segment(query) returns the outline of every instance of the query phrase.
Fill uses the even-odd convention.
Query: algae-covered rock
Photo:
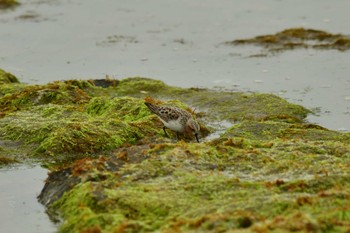
[[[1,69],[0,70],[0,97],[2,97],[5,95],[11,94],[12,93],[17,92],[25,88],[25,85],[20,83],[16,76]],[[3,106],[1,106],[0,109],[0,118],[4,109],[3,110]]]
[[[276,140],[272,144],[246,139],[231,138],[227,140],[214,143],[200,143],[154,144],[142,151],[119,153],[105,160],[99,159],[83,160],[70,167],[70,179],[77,178],[82,181],[74,186],[67,186],[67,191],[49,206],[52,213],[58,212],[65,220],[60,228],[60,232],[78,232],[95,230],[99,232],[129,231],[136,232],[171,231],[201,232],[224,231],[247,228],[252,232],[273,229],[277,231],[308,231],[310,227],[319,231],[326,231],[330,228],[338,232],[346,230],[349,201],[349,171],[346,167],[350,160],[350,148],[348,143],[315,141],[311,142]],[[133,161],[130,157],[141,157],[143,160]],[[122,166],[112,166],[113,162]],[[45,192],[41,195],[45,197]],[[290,221],[295,221],[293,225]]]
[[[0,86],[1,84],[10,83],[19,83],[18,79],[12,74],[5,71],[1,69],[0,70]]]
[[[76,82],[67,81],[65,82],[58,82],[50,83],[46,85],[37,85],[25,86],[19,89],[15,89],[6,93],[5,91],[1,91],[6,94],[0,99],[0,105],[1,109],[5,112],[9,112],[28,109],[32,108],[34,106],[50,104],[69,105],[69,104],[78,106],[85,103],[90,99],[89,95],[85,91],[90,87],[88,82]]]
[[[160,81],[143,78],[130,78],[122,80],[92,80],[86,81],[72,80],[41,85],[26,85],[14,83],[0,84],[0,157],[20,161],[33,157],[48,166],[51,171],[39,199],[48,208],[48,212],[53,219],[61,220],[59,232],[224,232],[237,230],[251,232],[328,231],[341,232],[346,230],[349,219],[349,194],[350,134],[333,131],[305,122],[305,118],[310,111],[271,94],[220,92],[204,89],[171,87]],[[157,117],[149,111],[144,102],[150,100],[158,104],[176,106],[190,111],[201,124],[200,144],[191,138],[180,137],[178,141],[173,133],[167,139],[162,129],[162,124]]]
[[[234,126],[226,131],[222,138],[239,137],[250,139],[263,140],[273,140],[278,138],[283,139],[296,139],[309,140],[316,141],[314,140],[350,141],[350,134],[342,133],[335,131],[329,130],[320,126],[312,124],[302,123],[289,123],[273,121],[269,120],[270,121],[262,121],[258,122],[244,121]]]
[[[18,162],[17,161],[17,160],[13,158],[7,156],[8,153],[9,155],[9,152],[5,149],[0,146],[0,169],[3,166],[14,163]]]
[[[150,135],[156,132],[150,128],[151,124],[147,127],[144,121],[148,121],[147,116],[141,115],[132,120],[125,120],[127,114],[122,114],[112,113],[113,110],[120,111],[127,105],[118,105],[121,109],[114,109],[108,114],[96,116],[97,108],[101,110],[100,106],[96,104],[97,100],[94,98],[86,105],[87,111],[74,109],[74,107],[70,107],[53,104],[34,106],[27,110],[19,111],[9,114],[0,120],[0,137],[11,140],[20,141],[26,144],[32,143],[37,145],[31,153],[41,157],[49,155],[54,157],[61,155],[65,155],[69,158],[82,154],[86,155],[118,147],[124,143],[132,143],[143,137],[146,132]],[[109,100],[108,104],[113,107],[118,107],[114,104],[129,102],[129,110],[133,107],[141,108],[143,112],[146,112],[146,108],[143,104],[143,100],[125,97],[114,100]]]
[[[89,155],[117,148],[124,144],[134,144],[141,140],[145,143],[155,140],[153,136],[164,138],[160,121],[145,107],[143,99],[149,96],[164,100],[161,104],[173,105],[184,108],[189,108],[180,101],[188,102],[202,111],[197,113],[202,126],[202,142],[209,131],[204,125],[209,122],[227,120],[232,122],[245,119],[255,120],[268,119],[274,119],[280,121],[296,121],[301,122],[308,112],[304,107],[291,104],[276,96],[264,94],[223,93],[202,89],[184,89],[168,86],[160,81],[142,78],[132,78],[116,82],[106,88],[96,87],[94,81],[84,81],[72,80],[60,82],[55,82],[44,85],[28,85],[8,92],[0,98],[0,103],[2,118],[0,118],[0,138],[22,142],[23,145],[32,145],[30,150],[25,154],[43,157],[50,155],[54,159],[64,157],[71,159],[78,158],[84,155]],[[175,98],[179,100],[165,100]],[[215,132],[215,128],[211,128],[212,132]]]
[[[156,99],[177,99],[193,106],[194,108],[205,112],[205,118],[211,121],[218,121],[228,120],[233,122],[246,119],[253,120],[258,120],[273,119],[292,122],[297,121],[301,121],[311,112],[300,105],[292,104],[277,96],[270,94],[249,93],[235,92],[220,92],[203,89],[192,88],[188,89],[173,87],[167,85],[160,81],[141,78],[121,80],[119,88],[123,90],[115,91],[117,96],[129,95],[140,98],[151,96]]]

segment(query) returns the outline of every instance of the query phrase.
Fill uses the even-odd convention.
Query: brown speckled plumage
[[[163,129],[166,135],[167,136],[168,136],[165,130],[165,126],[166,127],[177,132],[178,133],[194,133],[195,136],[198,142],[199,142],[198,138],[198,134],[200,129],[199,124],[194,120],[192,116],[189,112],[179,108],[175,107],[160,106],[147,102],[145,102],[145,104],[152,112],[156,114],[163,123],[164,125]]]

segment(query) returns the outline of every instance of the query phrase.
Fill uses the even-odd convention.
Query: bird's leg
[[[198,143],[199,143],[198,135],[199,134],[195,133],[195,137]]]
[[[177,131],[176,134],[176,139],[179,140],[179,135]]]
[[[169,138],[169,137],[166,131],[166,127],[164,126],[163,125],[163,130],[165,134],[165,136]]]

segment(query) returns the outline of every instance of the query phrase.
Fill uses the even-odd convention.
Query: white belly
[[[159,118],[163,123],[165,127],[166,127],[174,131],[181,133],[183,133],[185,128],[185,124],[184,126],[181,122],[181,118],[176,119],[178,120],[174,120],[167,122],[164,121],[160,118]]]

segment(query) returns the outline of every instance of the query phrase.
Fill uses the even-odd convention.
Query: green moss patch
[[[205,232],[247,229],[251,231],[307,231],[311,228],[317,231],[344,231],[349,218],[348,212],[350,183],[348,167],[350,160],[350,149],[348,143],[330,142],[324,143],[317,141],[310,143],[285,140],[277,140],[271,145],[252,140],[245,139],[240,145],[228,141],[236,138],[216,143],[214,147],[201,143],[154,144],[145,152],[147,159],[136,162],[126,163],[116,171],[108,168],[108,160],[96,166],[92,174],[95,179],[88,179],[68,191],[50,207],[52,211],[59,213],[65,219],[59,231],[64,232],[69,229],[73,232],[86,231],[97,229],[102,232],[125,231],[151,232],[156,231],[197,231]],[[323,153],[316,149],[310,150],[311,146],[325,149]],[[85,172],[81,174],[74,173],[73,176],[87,177]],[[128,155],[118,158],[127,159]],[[340,155],[337,150],[343,151]]]
[[[300,123],[292,123],[294,124],[283,122],[273,121],[267,120],[269,121],[258,121],[254,122],[250,121],[244,121],[234,126],[227,131],[222,137],[240,137],[249,139],[264,140],[273,140],[278,138],[283,139],[290,139],[313,140],[321,140],[326,141],[330,140],[335,141],[350,141],[350,134],[342,133],[335,131],[329,130],[320,126],[312,124]]]
[[[143,78],[130,78],[121,81],[113,95],[122,96],[127,95],[139,98],[151,97],[155,99],[174,100],[179,100],[188,104],[194,108],[198,115],[208,121],[220,121],[227,120],[232,122],[246,119],[251,120],[262,120],[271,119],[290,122],[301,121],[311,112],[300,105],[294,105],[279,97],[271,94],[265,94],[253,93],[253,94],[238,92],[218,92],[205,89],[198,89],[194,88],[186,89],[169,86],[158,80],[151,80]],[[202,115],[199,111],[203,111]]]
[[[141,140],[146,143],[152,140],[159,140],[153,137],[166,139],[162,131],[162,125],[155,115],[150,112],[144,104],[145,98],[163,99],[163,104],[176,106],[189,109],[189,106],[180,101],[185,101],[202,111],[196,111],[197,118],[202,126],[201,140],[210,132],[215,132],[215,128],[208,129],[204,126],[209,122],[227,120],[233,122],[246,119],[253,120],[271,119],[284,122],[301,122],[309,111],[300,106],[291,104],[276,96],[265,94],[226,93],[215,92],[203,89],[184,89],[168,86],[160,81],[143,78],[131,78],[120,81],[98,80],[97,84],[109,84],[104,88],[96,86],[96,81],[83,81],[73,80],[30,86],[8,83],[1,85],[0,105],[1,109],[0,122],[0,138],[18,141],[25,145],[31,145],[31,150],[24,154],[46,157],[49,155],[53,158],[64,156],[71,159],[82,155],[93,154],[117,148],[126,143],[133,144]],[[176,135],[171,135],[174,140]]]
[[[44,85],[27,86],[20,89],[15,89],[11,91],[6,91],[9,87],[5,87],[2,92],[5,94],[0,100],[0,106],[3,111],[11,112],[24,109],[23,110],[30,108],[34,106],[50,104],[55,104],[66,105],[71,104],[77,105],[82,104],[88,101],[90,97],[88,95],[84,90],[75,83],[67,82],[57,82]],[[76,83],[80,84],[79,82]]]
[[[64,155],[73,157],[77,154],[93,154],[99,151],[108,150],[118,147],[124,143],[133,143],[142,138],[145,133],[154,133],[155,131],[151,129],[142,121],[141,117],[137,118],[139,120],[132,119],[128,122],[123,120],[127,115],[108,114],[101,116],[91,117],[91,106],[95,106],[96,111],[96,99],[91,99],[92,104],[87,104],[88,112],[78,111],[73,107],[67,107],[54,104],[50,104],[35,106],[25,111],[19,111],[8,115],[0,120],[0,136],[4,138],[17,141],[21,141],[26,144],[32,143],[37,145],[32,153],[38,156],[48,155],[53,156]],[[140,106],[144,109],[142,100],[132,99],[126,100],[133,106]],[[111,106],[116,102],[123,102],[124,98],[110,101]]]
[[[1,84],[10,83],[19,83],[18,79],[12,74],[5,71],[1,69],[0,70],[0,86]]]

